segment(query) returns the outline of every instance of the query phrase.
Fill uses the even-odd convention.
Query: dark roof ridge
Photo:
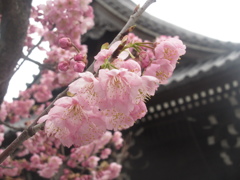
[[[190,31],[162,20],[151,15],[145,12],[140,18],[137,22],[137,29],[146,33],[153,38],[159,35],[168,35],[175,36],[175,35],[179,36],[182,41],[186,44],[188,48],[196,49],[200,49],[204,51],[208,51],[212,52],[221,53],[230,51],[235,50],[240,50],[240,43],[225,42],[218,40],[196,33]],[[114,15],[121,19],[121,20],[126,21],[132,13],[136,5],[132,1],[128,0],[94,0],[109,11]]]

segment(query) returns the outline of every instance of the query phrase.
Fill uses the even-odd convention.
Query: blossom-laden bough
[[[27,60],[34,62],[29,56],[35,47],[44,51],[47,56],[41,68],[41,77],[39,83],[33,85],[21,93],[19,99],[11,103],[5,102],[1,105],[0,117],[2,124],[0,130],[0,142],[3,142],[4,127],[13,128],[11,124],[30,116],[29,114],[36,115],[37,119],[26,122],[27,127],[22,133],[18,132],[18,136],[5,150],[1,148],[0,162],[4,162],[0,165],[0,178],[17,177],[23,177],[23,173],[36,171],[39,176],[47,178],[70,179],[113,179],[120,175],[121,165],[115,162],[116,158],[112,152],[122,153],[123,140],[119,131],[133,126],[135,122],[145,116],[147,112],[146,101],[154,95],[160,85],[166,83],[171,76],[180,58],[185,52],[186,47],[178,37],[160,36],[153,42],[143,40],[131,32],[137,19],[154,0],[148,0],[141,9],[138,5],[122,30],[112,42],[103,44],[101,49],[95,57],[94,63],[85,70],[88,62],[87,57],[87,49],[85,45],[79,44],[82,35],[93,26],[93,8],[89,6],[90,0],[49,0],[46,5],[42,5],[32,9],[32,18],[42,26],[30,24],[29,33],[26,39],[27,54],[22,56]],[[52,91],[69,86],[53,100]],[[37,44],[33,45],[32,34],[37,34],[43,36]],[[49,51],[45,50],[40,44],[44,41],[49,42]]]

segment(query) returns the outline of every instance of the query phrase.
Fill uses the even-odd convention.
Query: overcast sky
[[[240,19],[240,0],[156,0],[156,2],[150,6],[147,10],[147,12],[163,20],[171,23],[191,31],[217,39],[225,41],[240,42]],[[142,5],[146,0],[132,0],[136,3]]]
[[[240,15],[240,0],[157,0],[157,2],[153,4],[148,8],[147,12],[163,20],[171,23],[191,31],[207,36],[217,39],[225,41],[240,42],[240,25],[239,21]],[[26,82],[31,83],[33,79],[32,74],[36,74],[39,72],[37,66],[29,62],[26,62],[23,67],[20,71],[16,73],[15,77],[11,80],[8,93],[5,99],[11,101],[12,97],[17,97],[19,90],[24,90],[26,87]],[[146,0],[132,0],[136,3],[142,5]],[[40,1],[34,0],[33,3],[43,2],[44,0]],[[45,58],[38,54],[37,58]]]

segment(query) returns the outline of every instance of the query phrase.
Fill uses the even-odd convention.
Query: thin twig
[[[44,39],[44,37],[42,36],[37,44],[32,47],[28,52],[26,56],[28,57],[36,47],[37,47],[41,44]]]
[[[39,62],[32,59],[27,56],[22,55],[22,57],[24,60],[28,60],[28,61],[33,63],[39,66],[41,70],[42,69],[48,69],[54,71],[55,71],[55,70],[52,65],[46,64],[42,64]]]
[[[117,41],[124,35],[127,30],[128,32],[129,27],[133,26],[135,23],[146,9],[153,3],[157,1],[155,0],[147,0],[144,5],[140,8],[136,8],[134,12],[130,17],[128,21],[122,29],[114,39],[111,43],[110,45],[111,45]]]
[[[27,60],[39,66],[43,67],[44,65],[39,62],[32,59],[27,56],[23,55],[22,54],[22,58],[25,60]]]
[[[25,129],[23,128],[19,128],[11,125],[3,121],[0,121],[0,124],[2,124],[11,129],[18,131],[22,131]]]
[[[25,61],[27,59],[23,59],[23,61],[18,65],[17,66],[15,70],[7,77],[4,79],[0,81],[0,83],[4,82],[9,81],[14,74],[18,71]],[[35,45],[30,49],[25,57],[28,57],[36,47],[38,47],[44,39],[44,37],[41,37],[41,38],[37,44]]]
[[[10,166],[4,166],[0,165],[1,168],[10,169],[12,169],[16,167]]]
[[[66,88],[63,92],[59,94],[45,110],[38,116],[30,126],[26,129],[3,151],[0,155],[0,163],[2,163],[8,156],[14,152],[16,148],[20,145],[26,140],[32,136],[38,131],[43,129],[45,125],[45,121],[44,123],[37,124],[37,121],[43,116],[47,114],[49,110],[53,107],[56,100],[66,95],[68,88]],[[138,11],[134,11],[134,14],[130,16],[130,18],[127,23],[120,32],[114,39],[111,43],[112,44],[120,39],[121,36],[133,25],[140,16],[147,8],[149,6],[154,2],[157,0],[147,0],[145,4],[139,9],[136,10]],[[94,72],[93,67],[94,61],[89,67],[87,70],[87,71]],[[41,39],[40,42],[42,41]]]
[[[44,37],[41,37],[38,43],[31,48],[28,52],[26,56],[27,57],[31,54],[33,50],[41,44],[44,39]],[[11,77],[18,71],[25,61],[27,59],[23,59],[23,61],[19,64],[14,72],[13,72]]]

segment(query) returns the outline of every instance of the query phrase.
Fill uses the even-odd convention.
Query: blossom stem
[[[125,35],[125,33],[129,28],[130,27],[134,25],[135,23],[146,9],[153,3],[157,1],[155,0],[147,0],[144,5],[140,8],[137,8],[136,12],[135,10],[134,12],[130,17],[128,21],[122,29],[114,39],[111,43],[110,45],[111,45],[120,39],[120,36],[121,38],[124,33]]]
[[[80,51],[72,42],[72,45],[77,52],[80,53]]]

